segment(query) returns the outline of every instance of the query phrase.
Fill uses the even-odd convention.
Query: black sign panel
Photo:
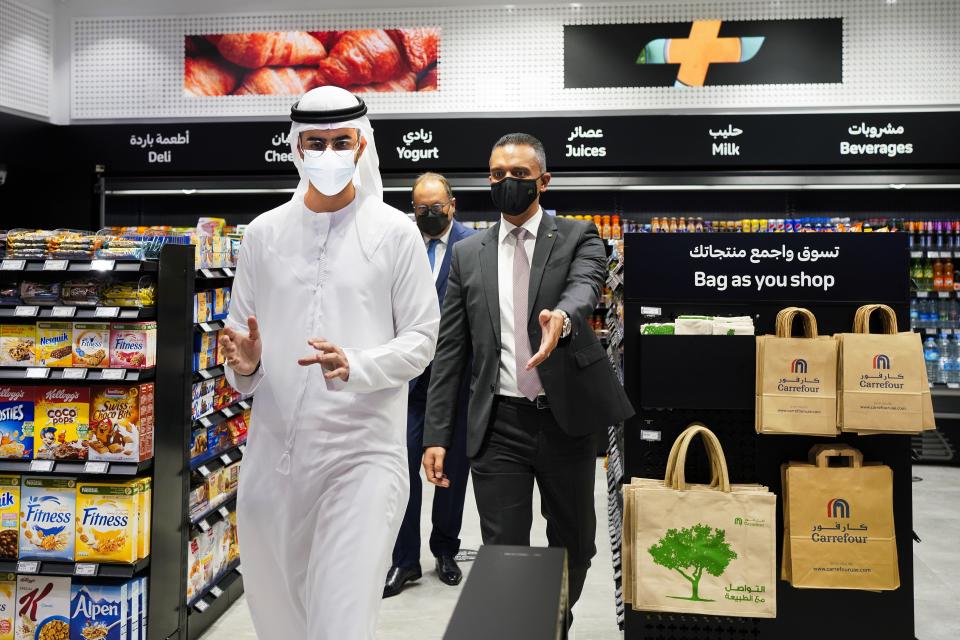
[[[734,21],[707,20],[679,23],[580,25],[564,25],[564,88],[635,87],[654,87],[675,86],[679,88],[724,85],[842,83],[843,23],[841,18],[818,19]]]
[[[781,301],[785,303],[825,301],[906,301],[908,297],[907,273],[909,257],[906,234],[856,233],[778,234],[749,233],[745,234],[629,234],[626,239],[626,250],[632,258],[627,263],[627,279],[642,283],[645,299],[666,302],[720,302],[727,303]]]

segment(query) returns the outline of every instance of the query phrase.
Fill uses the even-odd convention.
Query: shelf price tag
[[[214,331],[217,330],[208,323],[204,322],[199,324],[201,331],[205,333],[209,333]]]
[[[32,460],[30,464],[30,472],[51,472],[54,467],[54,460]]]
[[[97,307],[95,313],[95,318],[116,318],[120,312],[119,307]]]
[[[197,470],[200,475],[205,478],[209,476],[210,474],[210,470],[208,469],[206,465],[201,465]]]
[[[232,408],[228,407],[222,410],[221,413],[228,418],[233,418],[236,414]]]
[[[233,268],[226,267],[222,269],[225,275],[229,277],[234,277],[235,273]]]
[[[50,373],[50,369],[42,367],[31,367],[26,369],[25,377],[28,379],[45,379],[49,377]]]
[[[76,563],[74,569],[74,575],[84,577],[95,577],[98,572],[98,563]]]
[[[248,402],[244,400],[239,403],[240,407],[245,410],[249,410],[252,406]]]
[[[42,271],[63,271],[67,270],[69,264],[69,260],[55,259],[48,259],[44,261]]]
[[[229,511],[225,506],[221,506],[218,511],[221,516],[225,519],[229,517]]]
[[[87,370],[82,368],[68,368],[63,370],[63,379],[72,380],[82,380],[86,379],[87,374]]]
[[[213,424],[211,420],[207,417],[203,417],[199,419],[200,424],[204,427],[207,428],[211,427]]]
[[[103,259],[96,259],[91,262],[91,270],[100,271],[110,271],[114,270],[115,264],[115,260]]]
[[[104,380],[124,380],[126,376],[126,369],[103,369],[101,373],[101,378]]]
[[[223,454],[220,458],[221,462],[226,466],[232,464],[233,460],[231,458],[228,454]]]
[[[38,574],[40,565],[39,561],[18,561],[17,566],[17,574]]]
[[[210,590],[210,595],[217,599],[221,597],[223,593],[222,589],[218,586],[214,585]]]
[[[213,376],[209,370],[200,370],[199,372],[198,370],[198,375],[205,380],[211,379]]]
[[[947,388],[957,390],[955,389],[960,389],[960,384],[956,383],[947,383]]]
[[[26,264],[26,260],[4,259],[0,265],[0,270],[5,271],[21,271],[25,269]]]
[[[202,519],[204,520],[199,521],[198,525],[202,532],[206,533],[211,528],[209,524],[206,520],[207,519]]]
[[[200,599],[194,606],[197,611],[201,613],[205,612],[209,607],[206,601]]]
[[[929,292],[925,291],[920,291],[916,292],[916,297],[919,298],[928,298],[929,294]]]
[[[107,474],[109,467],[109,463],[100,461],[87,461],[84,466],[84,473],[93,474]]]
[[[247,445],[243,444],[239,446],[239,450],[242,455],[245,454],[246,446]]]
[[[940,291],[942,292],[938,292],[939,299],[940,298],[948,298],[950,297],[950,293],[945,291]]]
[[[36,317],[39,311],[39,307],[35,306],[25,305],[21,305],[16,307],[15,312],[15,317]]]
[[[76,313],[76,307],[70,306],[56,306],[52,308],[51,317],[56,318],[73,318]]]
[[[661,441],[661,431],[657,430],[641,430],[640,434],[642,441],[655,442]]]
[[[215,278],[216,276],[211,269],[204,268],[200,270],[203,277],[208,278]]]
[[[659,307],[652,307],[643,306],[641,309],[641,315],[646,316],[654,317],[662,315],[662,309]]]

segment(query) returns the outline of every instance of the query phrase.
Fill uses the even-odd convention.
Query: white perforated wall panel
[[[7,0],[0,0],[0,105],[36,115],[50,116],[49,88],[52,68],[51,33],[52,21],[50,17],[32,8]]]
[[[73,119],[154,118],[279,115],[289,113],[290,96],[242,96],[208,99],[182,96],[183,35],[273,30],[313,30],[441,26],[440,89],[437,93],[367,94],[373,113],[524,112],[532,111],[808,108],[849,108],[960,104],[960,3],[955,0],[780,0],[713,0],[585,6],[452,8],[323,13],[281,13],[269,15],[135,18],[76,18],[73,24],[72,88],[71,113]],[[707,18],[733,20],[844,17],[844,80],[843,84],[801,85],[720,86],[683,90],[668,88],[624,89],[563,89],[563,24],[684,21]]]

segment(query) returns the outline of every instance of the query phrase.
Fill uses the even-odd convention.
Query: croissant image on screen
[[[317,86],[334,85],[356,92],[392,92],[399,93],[437,91],[440,29],[434,27],[400,29],[371,29],[340,31],[307,31],[188,35],[184,42],[184,95],[192,97],[204,97],[242,95],[299,95]]]

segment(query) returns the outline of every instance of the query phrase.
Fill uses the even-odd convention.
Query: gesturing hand
[[[338,378],[345,382],[349,380],[350,369],[348,360],[342,349],[322,338],[311,339],[307,343],[318,352],[305,358],[299,359],[298,363],[302,366],[308,366],[316,364],[320,364],[325,371],[324,376],[327,380]]]
[[[444,460],[446,451],[444,447],[436,446],[426,448],[423,459],[423,465],[427,480],[431,483],[440,487],[447,488],[450,486],[450,482],[443,472]]]
[[[258,323],[254,316],[250,316],[247,321],[248,333],[228,327],[224,329],[219,340],[220,348],[225,356],[226,364],[237,373],[241,375],[248,376],[255,372],[261,359],[262,347]]]
[[[539,313],[539,321],[541,328],[541,343],[538,352],[533,355],[526,365],[526,369],[530,370],[538,366],[548,358],[557,345],[563,330],[564,321],[564,317],[561,312],[544,309]]]

